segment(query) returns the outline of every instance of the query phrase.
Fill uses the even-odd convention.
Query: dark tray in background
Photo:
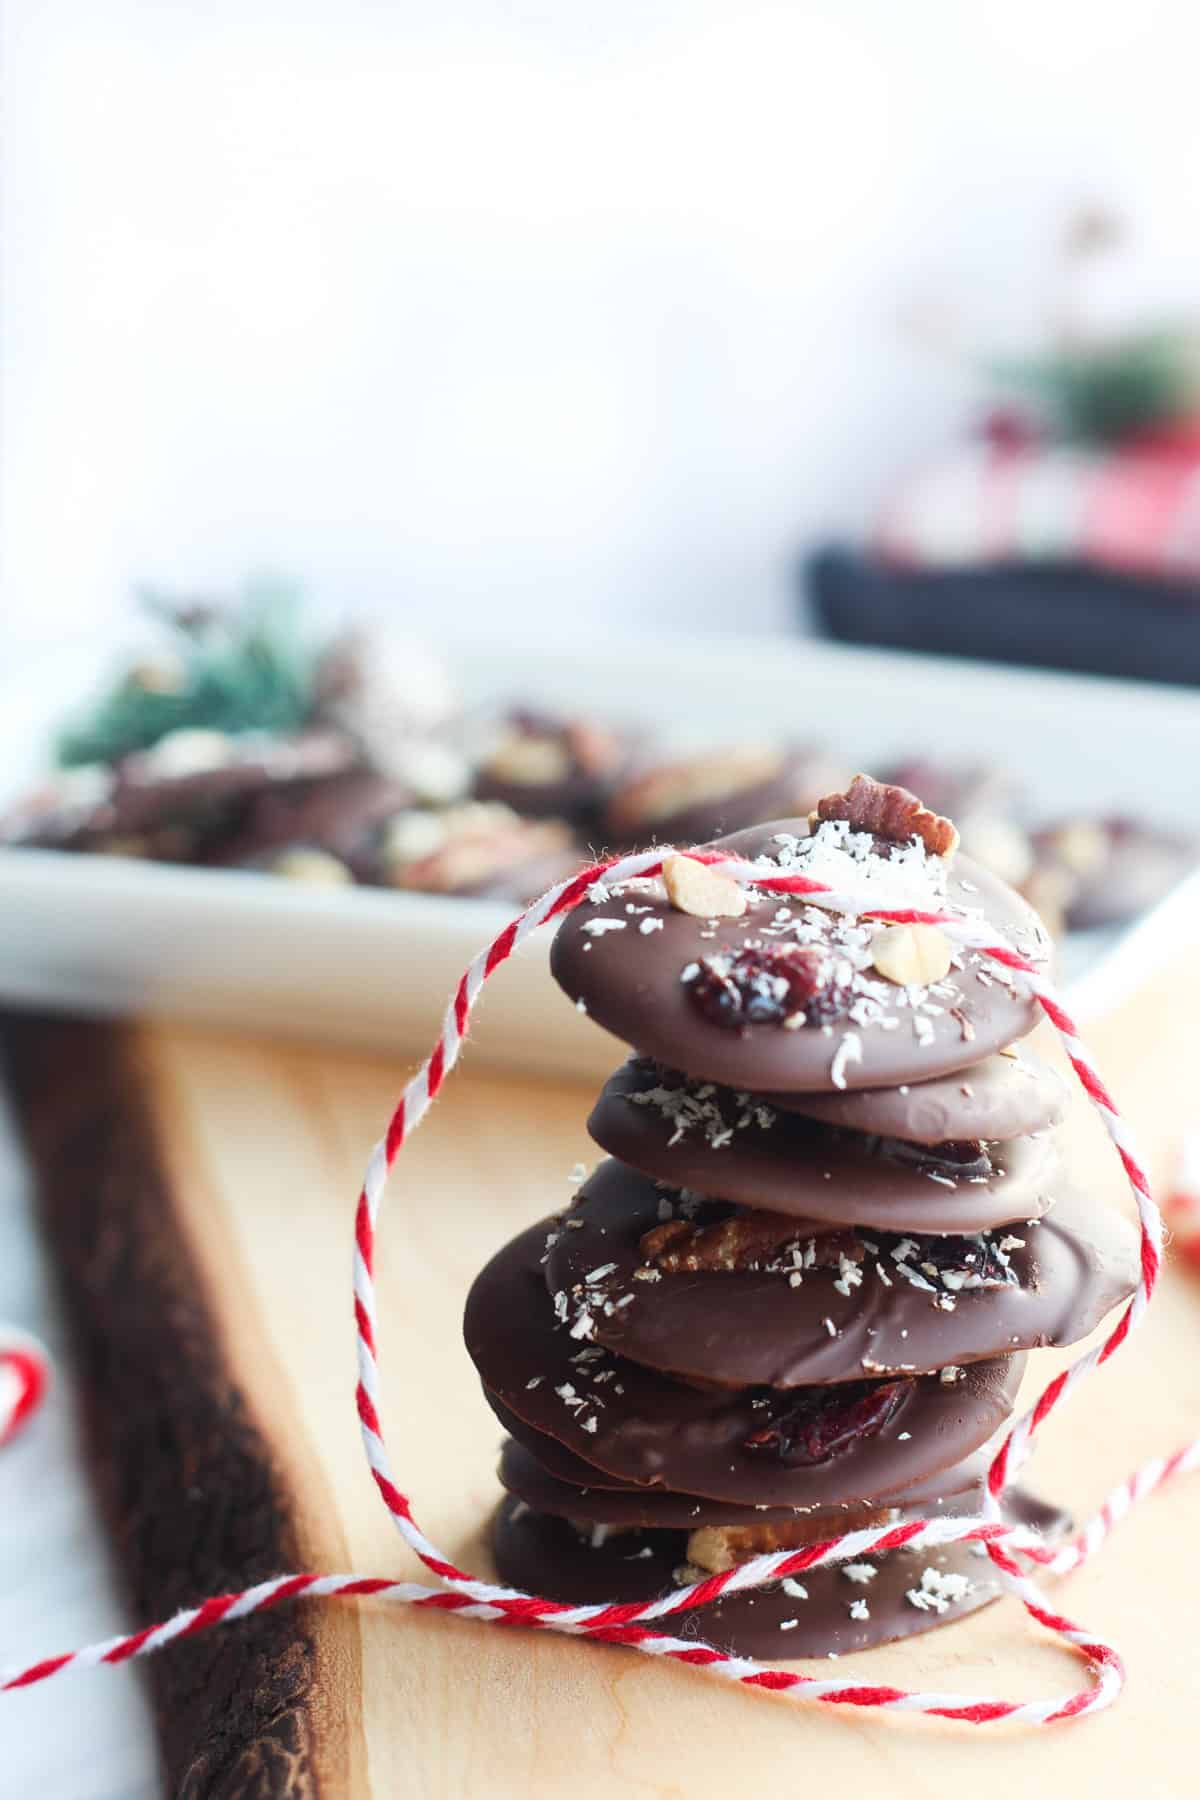
[[[1081,564],[1010,564],[930,572],[893,568],[832,546],[806,560],[801,576],[813,616],[829,637],[847,642],[1179,684],[1200,684],[1200,587],[1125,576]]]

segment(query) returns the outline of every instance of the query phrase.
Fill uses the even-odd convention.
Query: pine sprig
[[[1059,434],[1071,441],[1113,443],[1135,432],[1179,417],[1194,409],[1200,397],[1200,333],[1189,326],[1145,331],[1098,341],[1064,345],[1042,355],[991,362],[989,373],[997,382],[1032,402]]]
[[[247,582],[234,603],[218,604],[182,602],[152,589],[139,595],[142,606],[164,626],[163,650],[126,670],[104,694],[58,735],[56,757],[63,767],[93,762],[111,763],[132,752],[149,748],[169,732],[190,727],[232,733],[256,730],[277,733],[296,731],[308,721],[314,709],[314,679],[320,653],[303,628],[298,592],[290,585],[271,578]]]

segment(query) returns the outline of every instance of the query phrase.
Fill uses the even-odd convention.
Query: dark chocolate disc
[[[629,1502],[651,1507],[659,1501],[682,1503],[688,1525],[729,1522],[746,1516],[795,1518],[811,1515],[818,1508],[801,1504],[776,1507],[721,1501],[622,1481],[584,1461],[556,1440],[537,1430],[506,1407],[492,1394],[488,1402],[518,1449],[536,1463],[544,1477],[564,1489],[578,1493],[589,1510],[583,1517],[618,1518],[609,1506]],[[966,1487],[981,1488],[1008,1429],[1003,1425],[995,1434],[952,1467],[918,1478],[883,1501],[837,1503],[837,1509],[845,1515],[863,1505],[874,1510],[886,1506],[922,1506],[931,1510],[941,1506],[946,1497]],[[667,1522],[650,1515],[648,1523]]]
[[[737,1387],[805,1388],[968,1364],[1026,1349],[1075,1343],[1134,1290],[1138,1274],[1137,1233],[1113,1208],[1065,1192],[1041,1221],[1012,1232],[933,1238],[849,1232],[772,1244],[756,1255],[758,1269],[663,1272],[647,1261],[640,1242],[663,1221],[663,1191],[653,1181],[610,1159],[586,1183],[555,1236],[544,1268],[548,1292],[565,1295],[569,1328],[585,1320],[588,1339],[678,1379]],[[732,1216],[727,1206],[688,1200],[686,1229]]]
[[[1059,1124],[1065,1113],[1070,1093],[1061,1077],[1027,1050],[995,1055],[945,1077],[892,1087],[812,1095],[763,1094],[764,1103],[839,1127],[929,1145],[947,1141],[974,1139],[1006,1142]]]
[[[1068,929],[1085,930],[1108,927],[1132,919],[1159,903],[1198,864],[1200,847],[1196,839],[1167,832],[1154,824],[1127,818],[1113,817],[1098,820],[1084,819],[1069,820],[1034,834],[1033,843],[1039,864],[1031,887],[1043,888],[1050,883],[1059,891]]]
[[[484,753],[474,778],[473,793],[478,800],[503,803],[527,819],[566,819],[581,827],[595,828],[611,790],[629,763],[630,735],[589,719],[552,716],[520,707],[498,723],[494,741]]]
[[[562,987],[601,1026],[667,1066],[740,1089],[821,1092],[923,1081],[976,1062],[1031,1030],[1039,1018],[1036,1002],[1012,987],[1013,978],[974,951],[963,951],[959,967],[931,987],[902,987],[881,978],[870,965],[870,945],[881,927],[869,920],[852,921],[791,898],[758,894],[741,917],[705,920],[673,908],[652,884],[640,883],[585,901],[566,918],[553,943],[550,968]],[[830,839],[805,839],[806,821],[783,820],[720,840],[718,846],[748,858],[764,857],[764,870],[837,879],[860,888],[875,882],[882,901],[898,894],[902,904],[977,915],[1018,951],[1044,961],[1048,943],[1032,909],[1011,890],[966,857],[891,862],[883,857],[808,860]],[[872,842],[854,834],[865,852]]]
[[[235,866],[269,866],[280,853],[299,846],[321,849],[341,859],[362,880],[371,875],[371,847],[380,827],[411,804],[411,793],[403,784],[364,770],[354,770],[317,783],[265,787],[248,811],[238,834],[222,845],[217,860]]]
[[[803,1542],[815,1542],[828,1535],[914,1517],[965,1514],[982,1509],[988,1459],[976,1452],[956,1469],[942,1472],[937,1500],[902,1496],[903,1504],[846,1507],[807,1512],[797,1508],[740,1506],[652,1488],[607,1490],[575,1485],[554,1475],[527,1446],[511,1438],[503,1445],[498,1473],[504,1487],[535,1510],[581,1522],[692,1530],[707,1526],[795,1525],[803,1527]]]
[[[973,1232],[1042,1215],[1052,1205],[1058,1158],[1051,1134],[990,1145],[985,1160],[965,1165],[960,1176],[952,1159],[921,1158],[908,1143],[892,1139],[893,1154],[880,1139],[819,1124],[758,1097],[665,1073],[648,1061],[634,1059],[608,1080],[587,1123],[594,1140],[622,1161],[673,1186],[836,1226],[854,1224],[904,1231],[948,1233]]]
[[[937,1550],[896,1551],[852,1565],[860,1578],[847,1576],[844,1564],[809,1570],[789,1581],[728,1595],[714,1603],[667,1616],[656,1627],[667,1635],[710,1643],[731,1654],[772,1660],[845,1654],[920,1633],[964,1617],[1000,1596],[1003,1588],[995,1567],[968,1544],[953,1544]],[[675,1571],[684,1565],[687,1537],[680,1531],[634,1531],[607,1536],[595,1545],[564,1519],[534,1512],[511,1497],[501,1503],[493,1524],[492,1545],[499,1579],[528,1591],[575,1604],[649,1600],[675,1587]],[[867,1566],[875,1573],[861,1579]]]
[[[543,1221],[512,1240],[486,1266],[469,1290],[463,1335],[489,1398],[624,1482],[647,1483],[742,1503],[825,1505],[883,1497],[958,1462],[992,1435],[1012,1410],[1025,1359],[1021,1354],[969,1365],[952,1383],[930,1376],[844,1386],[808,1394],[697,1389],[619,1357],[559,1322],[546,1290],[540,1258],[555,1221]]]

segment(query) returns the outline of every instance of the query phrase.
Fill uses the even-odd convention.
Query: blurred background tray
[[[12,1005],[108,1015],[192,1019],[249,1031],[305,1036],[410,1055],[426,1048],[448,995],[469,959],[505,923],[510,909],[488,902],[366,890],[309,888],[265,876],[24,849],[0,851],[0,998]],[[468,703],[529,695],[551,707],[645,720],[679,743],[709,744],[747,735],[827,741],[866,768],[900,750],[1001,762],[1026,783],[1042,811],[1127,811],[1175,826],[1200,827],[1200,711],[1189,696],[1155,688],[805,643],[723,640],[683,643],[648,637],[591,648],[468,644],[451,652]],[[499,976],[473,1054],[491,1063],[561,1073],[600,1074],[612,1061],[611,1045],[570,1011],[544,977],[545,943],[535,939]],[[1078,934],[1065,945],[1062,969],[1084,1011],[1111,1003],[1148,971],[1165,942],[1200,938],[1200,882],[1193,877],[1132,931]],[[57,665],[6,700],[6,767],[14,784],[35,766],[52,721],[82,685],[69,665]]]
[[[801,585],[822,628],[838,641],[993,660],[1175,684],[1200,684],[1200,589],[1192,582],[1164,582],[1078,563],[1015,563],[944,570],[894,568],[851,550],[829,548],[805,562]]]

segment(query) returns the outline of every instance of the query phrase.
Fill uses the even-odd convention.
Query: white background
[[[903,337],[900,311],[931,299],[957,307],[977,337],[1024,334],[1046,313],[1055,236],[1072,205],[1096,196],[1133,216],[1139,235],[1118,281],[1120,305],[1200,296],[1199,24],[1194,3],[896,0],[603,0],[7,0],[4,31],[4,651],[106,618],[138,579],[185,585],[230,582],[252,567],[293,570],[324,598],[460,622],[514,610],[529,627],[554,618],[768,629],[787,618],[795,551],[825,529],[858,527],[895,472],[945,439],[972,399],[962,372]]]

